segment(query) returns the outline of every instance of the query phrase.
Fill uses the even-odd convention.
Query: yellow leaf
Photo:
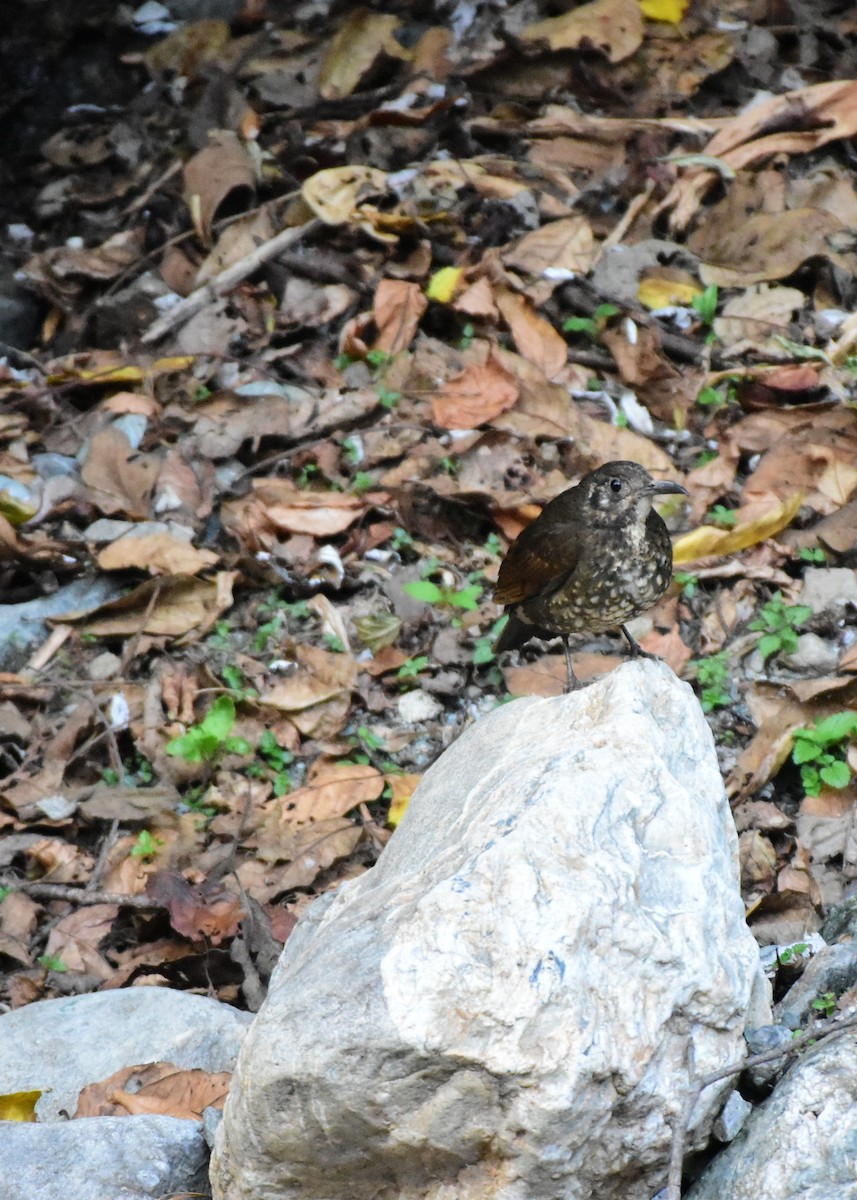
[[[681,22],[689,4],[689,0],[639,0],[642,12],[648,19],[666,22],[677,25]]]
[[[788,526],[800,507],[804,497],[799,493],[772,509],[761,517],[737,526],[730,530],[723,530],[713,526],[703,525],[678,538],[673,545],[673,564],[684,564],[710,555],[725,556],[747,548],[774,536]]]
[[[444,267],[435,272],[427,285],[426,294],[429,299],[442,303],[449,303],[457,291],[464,269],[456,267]]]
[[[392,801],[386,822],[395,828],[402,819],[421,776],[420,774],[389,774],[385,776],[386,783],[390,786],[392,794]]]
[[[637,298],[646,309],[655,310],[674,305],[690,306],[695,295],[700,294],[702,290],[699,285],[672,280],[664,276],[655,276],[642,280],[638,287]]]
[[[38,1090],[0,1095],[0,1120],[22,1122],[36,1122],[35,1105],[43,1093]]]

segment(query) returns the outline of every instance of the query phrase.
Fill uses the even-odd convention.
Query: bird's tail
[[[533,625],[526,623],[510,612],[509,618],[494,647],[495,654],[520,647],[533,637],[540,637],[551,638],[550,634]]]

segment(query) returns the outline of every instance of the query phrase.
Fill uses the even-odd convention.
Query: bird
[[[658,496],[689,493],[676,482],[655,480],[641,465],[631,461],[612,461],[584,475],[578,484],[557,495],[515,540],[501,563],[493,598],[508,613],[508,621],[495,644],[495,654],[520,647],[534,637],[547,640],[558,635],[564,642],[568,679],[566,693],[581,686],[574,673],[568,635],[579,632],[599,633],[619,627],[627,640],[631,656],[657,657],[643,650],[628,631],[624,623],[650,609],[665,592],[672,577],[672,547],[666,524],[652,506]]]

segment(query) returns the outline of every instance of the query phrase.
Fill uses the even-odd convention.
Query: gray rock
[[[138,1116],[89,1118],[52,1125],[0,1122],[0,1179],[14,1182],[14,1191],[5,1193],[16,1200],[156,1200],[179,1193],[209,1194],[206,1182],[208,1152],[199,1123],[166,1116],[146,1115]]]
[[[836,671],[839,659],[839,647],[831,641],[824,639],[813,633],[805,633],[799,637],[796,651],[788,656],[789,663],[796,670],[824,674]]]
[[[857,1200],[857,1065],[857,1032],[850,1030],[811,1049],[786,1072],[769,1099],[753,1112],[740,1136],[716,1157],[687,1195],[685,1200]]]
[[[745,1031],[745,1036],[751,1056],[782,1048],[793,1041],[793,1031],[782,1025],[764,1025]],[[747,1076],[751,1084],[757,1088],[766,1087],[783,1073],[790,1064],[790,1060],[787,1055],[747,1068]]]
[[[738,888],[737,840],[708,727],[693,693],[661,663],[628,662],[582,691],[558,698],[520,700],[489,713],[468,730],[427,773],[376,868],[310,906],[286,946],[266,1001],[248,1032],[216,1139],[211,1178],[217,1200],[393,1199],[646,1200],[664,1183],[671,1131],[691,1070],[703,1074],[742,1057],[744,1015],[759,979],[758,949],[746,925]],[[704,1141],[732,1082],[707,1089],[694,1115],[693,1145]]]
[[[93,579],[80,578],[50,594],[16,604],[0,604],[0,667],[13,663],[16,655],[23,652],[46,637],[48,632],[47,619],[60,619],[65,615],[94,609],[121,594],[122,586],[118,581],[106,578]]]
[[[744,1125],[752,1109],[752,1105],[742,1097],[738,1091],[732,1091],[714,1125],[713,1130],[714,1137],[724,1143],[732,1142]]]
[[[806,1017],[813,1012],[812,1001],[827,993],[833,993],[838,996],[850,989],[857,981],[857,945],[849,942],[825,947],[812,957],[802,975],[778,1004],[775,1011],[778,1021],[790,1029],[798,1029]]]
[[[844,568],[809,568],[805,570],[799,602],[811,607],[815,615],[839,611],[849,602],[857,604],[857,575],[853,569]]]
[[[81,1088],[106,1078],[124,1067],[168,1060],[181,1068],[197,1068],[213,1072],[231,1070],[251,1016],[216,1001],[160,987],[137,987],[35,1002],[0,1016],[0,1093],[35,1090],[44,1091],[36,1107],[39,1122],[59,1121],[63,1112],[73,1115]]]

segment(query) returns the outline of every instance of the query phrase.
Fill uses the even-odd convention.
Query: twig
[[[184,324],[216,298],[231,290],[261,266],[283,250],[290,247],[318,228],[321,223],[314,219],[300,226],[286,228],[269,240],[258,246],[246,256],[208,281],[153,323],[141,338],[143,344],[149,344],[157,341],[176,328]]]
[[[714,1083],[759,1065],[795,1054],[806,1045],[828,1039],[857,1026],[857,1013],[847,1018],[834,1018],[802,1033],[786,1045],[762,1052],[708,1074],[691,1083],[682,1110],[673,1130],[666,1194],[666,1200],[681,1200],[681,1177],[688,1127],[693,1110],[702,1092]]]
[[[62,900],[83,906],[106,904],[145,909],[161,909],[165,906],[150,899],[146,896],[93,891],[87,891],[82,888],[61,884],[24,881],[12,878],[0,878],[0,887],[26,894],[38,900]]]

